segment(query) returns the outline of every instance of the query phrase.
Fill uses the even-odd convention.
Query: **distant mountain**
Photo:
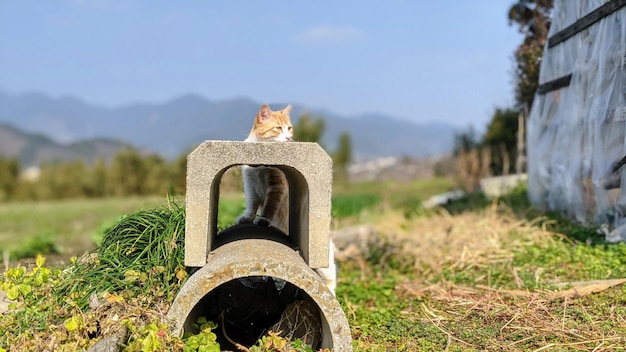
[[[187,151],[207,139],[242,140],[246,138],[252,125],[253,118],[261,104],[246,98],[212,101],[197,95],[187,94],[161,104],[139,103],[113,108],[94,105],[75,98],[53,98],[39,93],[13,94],[0,91],[0,121],[31,133],[45,134],[54,142],[66,144],[96,138],[105,138],[126,141],[137,147],[151,150],[171,157]],[[361,159],[383,156],[410,156],[421,157],[448,153],[452,148],[454,128],[449,125],[432,123],[420,125],[381,114],[370,114],[346,118],[327,111],[320,111],[294,105],[292,119],[295,124],[305,110],[315,117],[323,117],[326,123],[323,144],[333,151],[341,133],[346,130],[352,138],[354,154]],[[271,104],[273,109],[281,108],[286,104]]]
[[[122,148],[127,146],[120,142],[102,138],[93,139],[64,145],[58,144],[47,137],[39,134],[26,133],[8,125],[0,124],[0,155],[18,159],[23,167],[27,167],[39,165],[45,161],[72,161],[80,159],[88,163],[92,162],[97,158],[109,159]]]

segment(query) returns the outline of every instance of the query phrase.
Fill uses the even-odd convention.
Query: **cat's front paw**
[[[251,217],[244,215],[243,215],[239,217],[236,222],[238,225],[248,223],[252,223],[254,219]]]
[[[264,217],[260,216],[258,216],[253,222],[255,225],[267,227],[271,226],[271,221],[268,219]]]

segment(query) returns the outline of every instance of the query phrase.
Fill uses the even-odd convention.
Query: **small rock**
[[[0,314],[2,314],[6,313],[10,311],[9,306],[11,302],[7,297],[6,292],[0,290]]]
[[[99,299],[97,294],[96,293],[92,293],[89,298],[88,301],[90,309],[94,310],[102,306],[107,301],[104,299]]]
[[[129,337],[129,333],[128,328],[124,327],[112,335],[104,338],[88,349],[87,352],[118,352],[122,350],[127,341]]]
[[[373,243],[377,242],[379,235],[372,226],[364,225],[360,225],[341,229],[332,232],[331,236],[335,246],[335,256],[338,261],[344,261],[350,258],[354,258],[360,256],[368,256]]]

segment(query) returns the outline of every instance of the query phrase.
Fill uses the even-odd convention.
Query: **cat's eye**
[[[292,126],[288,126],[288,131],[292,131],[293,129],[293,127]]]
[[[277,126],[273,128],[275,129],[274,130],[278,131],[282,131],[282,127],[278,126]]]

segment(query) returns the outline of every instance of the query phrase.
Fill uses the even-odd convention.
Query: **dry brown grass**
[[[408,219],[399,212],[386,212],[374,225],[379,232],[389,235],[404,243],[404,250],[417,258],[419,264],[439,272],[448,269],[456,269],[489,266],[496,263],[510,262],[516,250],[530,244],[544,246],[562,236],[536,226],[536,221],[521,220],[508,208],[494,203],[490,208],[480,212],[466,212],[452,216],[442,208],[437,214]]]
[[[396,285],[394,292],[401,299],[410,302],[401,312],[401,318],[423,326],[432,326],[436,332],[432,337],[416,336],[408,338],[403,345],[422,350],[471,351],[626,351],[626,295],[622,286],[626,279],[599,280],[574,282],[540,280],[541,270],[535,272],[536,280],[530,283],[519,276],[521,269],[515,259],[519,252],[530,246],[545,248],[563,243],[574,245],[565,235],[546,230],[546,218],[530,221],[518,218],[510,209],[494,202],[492,206],[483,210],[451,215],[443,210],[436,214],[409,219],[402,214],[389,211],[371,219],[377,231],[403,243],[403,252],[411,255],[415,260],[415,278],[403,281]],[[445,346],[432,347],[428,341],[441,340],[441,334],[446,339]]]
[[[449,341],[447,348],[454,344],[477,350],[494,350],[509,351],[530,350],[535,351],[552,350],[616,351],[624,349],[626,338],[617,331],[606,328],[605,323],[611,321],[624,327],[626,323],[622,315],[597,316],[597,312],[590,312],[588,300],[567,296],[557,299],[549,292],[518,292],[495,290],[488,287],[473,287],[461,286],[448,282],[423,287],[419,282],[407,282],[397,287],[403,294],[426,298],[418,309],[404,312],[406,317],[425,321],[435,326],[448,337]],[[475,334],[466,332],[474,330]]]

